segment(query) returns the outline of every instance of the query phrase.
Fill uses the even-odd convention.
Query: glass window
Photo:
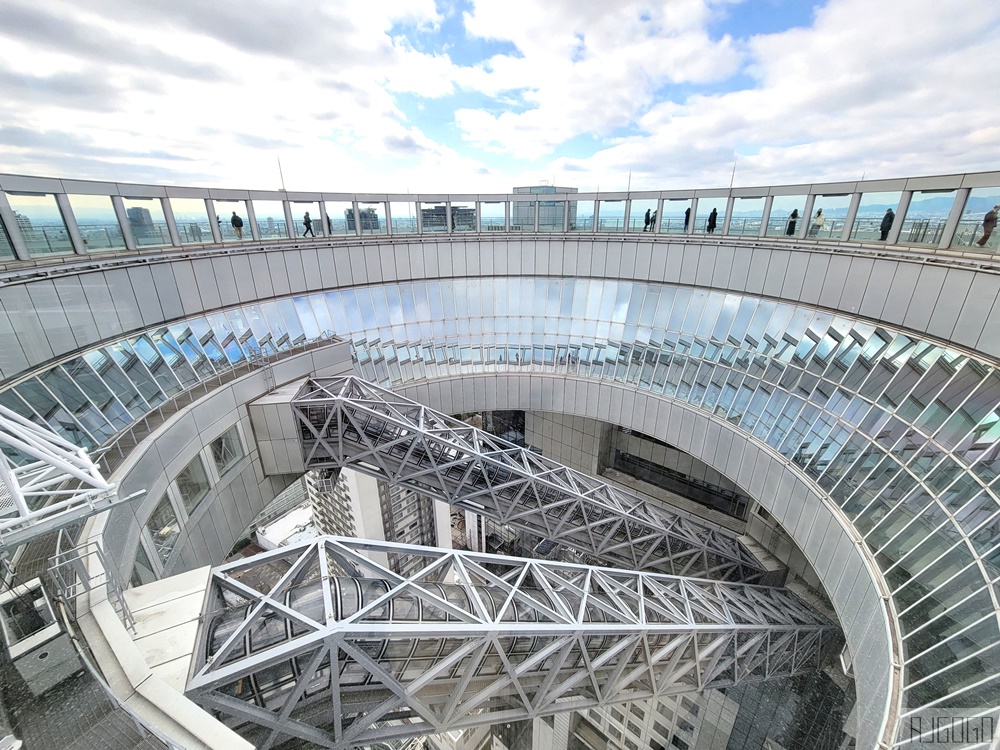
[[[952,247],[974,247],[984,238],[984,221],[987,214],[1000,204],[1000,187],[985,187],[972,189],[967,200],[952,242]],[[982,246],[995,251],[1000,247],[1000,233],[994,229],[990,236]]]
[[[572,200],[568,202],[568,231],[593,232],[594,212],[595,204],[593,200]]]
[[[176,514],[166,494],[164,494],[147,521],[146,526],[152,538],[154,549],[162,564],[166,563],[180,533],[180,525]]]
[[[372,203],[359,203],[358,207],[360,218],[361,230],[363,235],[375,235],[386,234],[388,230],[387,224],[385,220],[385,204],[380,202]]]
[[[901,195],[900,191],[864,193],[861,197],[859,207],[851,230],[850,239],[856,241],[885,241],[896,217],[896,213]]]
[[[477,232],[477,211],[475,202],[451,202],[451,210],[452,232]]]
[[[262,240],[289,238],[283,202],[278,200],[258,200],[254,199],[252,204],[259,234]]]
[[[176,479],[177,490],[185,511],[190,515],[209,491],[211,487],[201,456],[196,456],[179,474]]]
[[[389,208],[391,216],[392,230],[392,234],[416,234],[417,230],[416,211],[416,204],[412,202],[393,201],[389,203]]]
[[[224,474],[243,457],[244,453],[237,426],[235,425],[211,443],[211,453],[220,477]]]
[[[657,215],[657,205],[658,201],[655,199],[632,199],[630,208],[628,232],[642,232],[646,231],[655,232],[658,218]]]
[[[122,231],[110,196],[98,195],[67,195],[84,245],[88,252],[93,252],[112,249],[122,249],[126,247]]]
[[[152,377],[128,342],[121,341],[110,345],[106,349],[117,365],[138,390],[141,396],[150,407],[154,407],[166,400],[166,396]]]
[[[135,353],[142,361],[159,386],[168,397],[172,396],[182,390],[182,385],[150,339],[146,336],[142,336],[128,340]]]
[[[140,586],[155,581],[156,577],[144,547],[140,544],[137,548],[130,583],[134,587]]]
[[[16,223],[28,252],[32,257],[49,255],[72,254],[73,249],[63,217],[53,194],[41,194],[8,192],[7,197],[14,214]]]
[[[251,239],[251,233],[247,224],[247,212],[245,200],[214,200],[213,203],[215,219],[217,223],[224,243],[241,241]]]
[[[812,215],[809,219],[809,225],[806,237],[822,239],[839,239],[843,230],[851,199],[851,195],[818,195],[815,199]]]
[[[170,204],[177,230],[182,244],[205,244],[214,242],[213,236],[205,201],[198,198],[169,198]]]
[[[13,245],[5,228],[2,221],[0,221],[0,260],[16,259],[16,255],[13,248]]]
[[[534,227],[537,203],[535,200],[526,200],[524,201],[514,201],[511,205],[511,213],[510,232],[529,232],[534,231]]]
[[[707,197],[698,199],[697,212],[691,232],[696,233],[721,233],[724,224],[728,198],[723,196],[721,197]]]
[[[76,383],[113,427],[115,431],[122,429],[130,423],[133,418],[100,378],[99,378],[83,358],[77,358],[64,363],[61,367],[72,381]],[[137,411],[137,417],[142,411]]]
[[[66,407],[59,403],[42,383],[35,377],[21,383],[13,389],[53,430],[75,445],[90,449],[96,447],[97,442],[76,420]]]
[[[330,236],[356,235],[354,212],[354,207],[352,201],[326,201],[325,203],[328,219],[327,229]],[[299,235],[303,231],[300,221]]]
[[[733,212],[728,233],[732,235],[741,235],[759,236],[766,199],[762,197],[757,198],[749,197],[741,197],[734,200]]]
[[[129,229],[137,246],[141,247],[170,245],[171,243],[160,199],[156,198],[123,198]]]
[[[421,202],[419,206],[422,231],[424,233],[440,233],[447,232],[447,204],[444,202]]]
[[[663,201],[661,213],[658,217],[659,233],[676,234],[682,234],[687,232],[690,221],[691,205],[691,199],[672,199]]]
[[[946,222],[956,197],[957,190],[944,190],[942,191],[917,191],[913,193],[900,232],[898,242],[908,244],[936,245],[940,242]]]
[[[619,232],[624,231],[625,200],[600,200],[598,208],[598,231]]]
[[[39,378],[53,395],[65,406],[83,428],[100,444],[109,439],[116,431],[73,381],[69,378],[61,368],[56,367],[43,374]]]
[[[802,227],[802,216],[806,199],[804,195],[794,196],[774,196],[769,216],[766,232],[766,236],[798,236]]]
[[[300,238],[309,237],[313,238],[327,235],[333,228],[333,221],[330,217],[328,228],[323,226],[318,202],[294,201],[289,204],[295,225],[296,236]],[[355,234],[355,219],[353,209],[345,216],[347,234]]]
[[[150,407],[132,382],[119,367],[109,354],[103,350],[97,350],[84,354],[83,359],[97,374],[101,380],[130,413],[131,419],[136,419],[146,412]]]
[[[494,202],[480,202],[481,222],[481,231],[485,232],[490,231],[504,231],[506,222],[506,202],[500,201]]]

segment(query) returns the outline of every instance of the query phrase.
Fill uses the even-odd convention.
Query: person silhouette
[[[812,220],[812,223],[809,229],[809,237],[817,237],[822,228],[825,223],[825,218],[823,215],[822,209],[818,209]]]
[[[799,214],[797,209],[793,209],[792,213],[789,215],[785,232],[786,236],[792,236],[795,234],[796,226]]]
[[[895,215],[892,209],[888,208],[880,224],[880,241],[886,241],[888,235],[894,221]]]
[[[691,212],[691,207],[687,207],[684,213],[684,232],[687,233],[689,228]]]
[[[238,240],[242,240],[242,233],[244,224],[242,218],[233,210],[231,220],[231,224]]]
[[[713,208],[708,218],[706,228],[707,233],[714,233],[717,226],[717,220],[718,214],[717,209]]]
[[[651,220],[651,210],[647,209],[645,213],[644,220],[644,227],[643,231],[649,231],[650,224]]]
[[[1000,211],[1000,203],[986,213],[982,224],[984,231],[984,235],[977,243],[980,247],[985,246],[997,224],[998,216],[998,211]]]
[[[303,223],[305,230],[303,234],[303,238],[308,235],[315,237],[312,227],[312,221],[309,212],[307,211],[304,216]]]

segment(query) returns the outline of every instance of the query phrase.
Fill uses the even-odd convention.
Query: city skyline
[[[117,0],[98,0],[83,8],[57,0],[5,0],[0,57],[0,87],[9,106],[0,122],[0,171],[123,181],[299,190],[507,192],[511,185],[547,181],[591,191],[709,187],[867,179],[997,169],[1000,106],[988,91],[1000,68],[987,31],[1000,20],[1000,8],[984,0],[950,3],[892,0],[872,6],[859,0],[734,2],[730,0],[677,0],[656,4],[549,3],[389,2],[374,16],[361,4],[324,2],[304,10],[289,3],[181,2],[143,10]]]

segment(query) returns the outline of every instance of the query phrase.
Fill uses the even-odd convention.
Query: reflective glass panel
[[[972,189],[967,200],[952,242],[952,247],[983,247],[994,252],[1000,247],[1000,233],[994,228],[988,238],[980,245],[985,234],[984,227],[984,221],[988,221],[986,217],[990,211],[997,211],[996,207],[1000,205],[1000,187],[984,187]]]
[[[56,432],[74,444],[91,450],[98,444],[94,437],[81,426],[66,407],[57,401],[50,391],[36,378],[31,378],[15,387],[14,391]]]
[[[67,195],[68,199],[85,247],[88,252],[125,248],[125,240],[110,196],[96,195]]]
[[[694,219],[692,233],[721,233],[724,226],[728,197],[723,196],[719,197],[704,197],[698,199],[697,210],[697,215]]]
[[[18,230],[30,255],[34,256],[73,254],[73,249],[63,217],[53,194],[42,194],[7,192],[7,197],[14,215]]]
[[[912,195],[899,235],[898,243],[905,244],[936,245],[940,243],[948,216],[954,203],[957,190],[944,190],[942,191],[915,191]]]
[[[239,435],[238,429],[235,425],[211,443],[211,452],[220,478],[245,455]]]
[[[137,409],[134,417],[130,414],[101,378],[93,370],[83,358],[77,358],[63,363],[62,368],[70,379],[80,387],[90,400],[101,412],[107,421],[111,424],[115,431],[122,429],[141,414],[142,410]]]
[[[61,368],[53,368],[39,377],[52,394],[66,407],[80,425],[92,435],[99,444],[105,443],[117,430],[106,420],[101,412],[90,401],[78,386],[65,373]]]
[[[380,202],[370,202],[368,203],[359,203],[358,208],[360,217],[361,231],[363,235],[373,235],[386,234],[388,230],[387,224],[385,218],[385,204]]]
[[[473,232],[477,231],[477,223],[476,202],[472,201],[451,202],[451,223],[453,232]]]
[[[850,239],[856,241],[885,241],[895,220],[901,194],[900,190],[892,192],[876,192],[862,194],[857,214],[851,230]]]
[[[176,486],[185,511],[190,515],[201,501],[209,492],[211,485],[201,456],[196,456],[178,475],[176,479]]]
[[[537,202],[533,200],[526,200],[522,201],[514,201],[511,205],[511,213],[510,232],[529,232],[534,231],[535,214],[536,210]]]
[[[797,195],[793,196],[774,196],[773,198],[766,231],[766,236],[798,236],[802,229],[802,216],[806,199],[805,195]]]
[[[296,237],[321,237],[326,235],[329,230],[332,234],[334,218],[330,217],[330,226],[324,228],[318,202],[292,201],[290,206],[296,230]],[[349,214],[345,215],[347,222],[347,234],[355,234],[355,218],[352,210]]]
[[[734,200],[733,214],[730,223],[728,234],[733,235],[742,235],[759,236],[766,199],[762,197],[755,198],[751,197],[741,197]]]
[[[839,239],[843,231],[851,199],[851,195],[817,195],[814,202],[812,215],[809,219],[809,226],[807,232],[807,237],[821,239]]]
[[[417,234],[416,205],[414,202],[400,202],[394,201],[389,203],[389,207],[391,215],[392,234]]]
[[[325,203],[329,224],[328,228],[330,236],[356,235],[353,203],[349,201],[326,201]],[[301,216],[295,218],[298,228],[298,235],[302,235],[303,230]],[[293,217],[296,209],[293,206]]]
[[[167,495],[165,493],[147,521],[146,526],[152,538],[154,549],[162,564],[166,563],[180,533],[180,523]]]
[[[632,199],[630,208],[628,232],[655,232],[658,220],[657,211],[658,199]]]
[[[485,232],[490,231],[504,231],[506,223],[506,202],[501,201],[491,202],[480,202],[480,211],[481,231]]]
[[[626,202],[623,200],[600,200],[598,208],[598,231],[619,232],[624,231],[625,212]]]
[[[141,247],[152,246],[166,246],[171,244],[169,233],[161,203],[159,198],[123,198],[129,229],[137,246]]]
[[[688,232],[691,215],[691,199],[677,199],[663,200],[662,215],[658,217],[660,233],[681,234]]]
[[[538,203],[538,230],[541,232],[561,232],[563,231],[566,208],[566,202],[561,200],[547,200],[541,199]]]
[[[237,200],[213,200],[215,218],[221,233],[223,242],[235,242],[252,239],[252,235],[247,222],[247,209],[245,201]]]
[[[421,202],[419,205],[422,233],[442,233],[447,232],[447,204],[444,202]]]
[[[182,244],[206,244],[214,241],[205,200],[198,198],[169,198],[170,206],[173,213],[178,233]],[[248,236],[250,232],[248,228],[244,228]]]
[[[589,232],[593,231],[594,213],[595,204],[593,200],[570,200],[568,203],[568,231],[576,231]]]
[[[0,260],[12,260],[16,258],[16,254],[15,253],[7,231],[1,219],[0,221]]]
[[[276,200],[256,200],[252,202],[258,230],[261,239],[288,239],[288,229],[282,201]]]

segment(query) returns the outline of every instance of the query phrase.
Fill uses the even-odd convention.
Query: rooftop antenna
[[[629,170],[627,192],[630,192],[631,174],[631,170]]]
[[[286,189],[280,160],[280,156],[281,155],[277,156],[277,160],[282,189],[282,190],[287,192]]]
[[[734,158],[733,170],[732,171],[730,185],[730,189],[732,189],[734,182],[738,156],[737,154]]]

